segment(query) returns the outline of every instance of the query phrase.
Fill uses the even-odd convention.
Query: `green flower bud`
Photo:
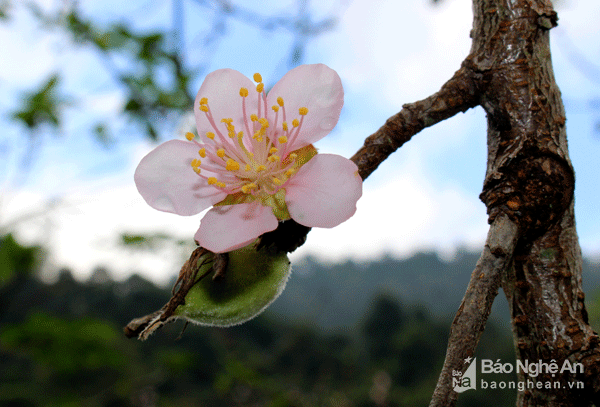
[[[184,304],[177,307],[174,313],[174,318],[181,318],[200,325],[219,326],[229,326],[239,324],[251,319],[258,315],[280,295],[284,288],[291,272],[290,261],[285,253],[274,254],[265,248],[257,251],[254,243],[248,246],[228,253],[228,263],[224,273],[213,280],[209,275],[194,285],[186,295]],[[197,275],[204,275],[212,266],[212,262],[201,266]]]

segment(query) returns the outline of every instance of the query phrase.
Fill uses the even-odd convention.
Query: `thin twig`
[[[174,320],[174,314],[178,306],[185,304],[185,298],[190,289],[201,280],[211,273],[215,272],[215,276],[223,274],[228,262],[228,258],[226,254],[215,254],[201,247],[197,247],[192,253],[181,269],[177,280],[173,287],[171,299],[160,310],[142,317],[132,320],[124,329],[125,335],[130,338],[137,337],[141,340],[145,340],[158,329],[164,325]],[[199,271],[203,265],[211,262],[214,264],[199,277],[198,275]]]
[[[445,362],[429,407],[450,407],[456,404],[458,394],[452,388],[453,371],[464,372],[468,366],[465,363],[465,359],[474,355],[477,344],[483,332],[502,279],[502,275],[511,263],[513,255],[519,236],[518,226],[506,215],[502,214],[495,218],[489,230],[485,246],[471,277],[469,284],[451,327]]]

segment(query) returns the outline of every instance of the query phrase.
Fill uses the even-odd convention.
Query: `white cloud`
[[[331,50],[331,63],[339,72],[344,82],[356,89],[367,87],[372,95],[383,95],[385,102],[398,106],[425,97],[434,92],[460,67],[460,63],[468,53],[470,42],[469,33],[472,23],[471,3],[467,1],[448,1],[439,7],[432,7],[426,2],[410,2],[382,1],[374,3],[367,0],[353,2],[345,14],[337,31],[319,42],[320,45]]]

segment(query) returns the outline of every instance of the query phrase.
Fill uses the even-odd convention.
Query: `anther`
[[[259,73],[255,73],[253,76],[254,81],[258,83],[261,82],[262,82],[262,77]]]
[[[239,93],[241,97],[247,97],[249,92],[247,88],[242,87],[242,89],[241,87]]]
[[[200,106],[200,110],[204,112],[208,112],[208,106],[205,104],[201,105]]]
[[[283,122],[282,125],[282,127],[284,131],[288,131],[288,126],[287,122]]]
[[[280,136],[278,139],[279,143],[281,144],[285,144],[287,141],[287,137],[285,136]]]
[[[293,127],[295,128],[299,126],[299,121],[298,119],[294,119],[292,122]]]
[[[185,136],[188,141],[192,141],[194,138],[195,137],[193,133],[189,132],[188,131],[185,135]]]
[[[218,181],[217,180],[215,177],[209,177],[207,181],[207,182],[209,185],[213,185],[217,184]]]
[[[207,132],[206,135],[207,138],[211,139],[211,140],[215,138],[215,134],[212,132]]]
[[[264,88],[264,83],[260,82],[262,83],[259,83],[256,87],[256,91],[260,93],[261,92],[263,92]]]
[[[279,108],[279,106],[275,105],[273,105],[272,108],[273,111],[278,112]]]
[[[235,171],[239,170],[240,166],[240,164],[234,160],[230,158],[227,162],[226,165],[226,170],[231,171]]]
[[[302,115],[306,115],[308,112],[308,108],[304,107],[300,107],[302,108],[299,108],[299,114]]]
[[[199,157],[205,158],[206,156],[206,150],[205,148],[201,148],[198,152],[198,154],[201,156]]]
[[[268,157],[268,161],[271,162],[276,162],[280,160],[280,157],[276,155],[272,155]]]
[[[250,117],[252,122],[258,121],[258,116],[255,114],[251,114]]]
[[[222,182],[217,182],[216,185],[217,187],[224,188],[226,187],[226,184]]]
[[[260,172],[266,170],[266,166],[264,165],[260,165],[256,168],[256,172]]]
[[[279,185],[278,186],[282,184],[282,181],[276,177],[274,177],[273,176],[272,181],[275,185]]]
[[[282,97],[278,97],[277,100],[278,105],[280,106],[284,106],[284,102]]]
[[[243,185],[241,188],[242,192],[247,194],[248,193],[253,189],[257,187],[258,186],[254,183],[250,183]]]
[[[217,150],[216,153],[218,157],[223,158],[225,155],[225,150],[222,148],[221,148]]]
[[[273,154],[277,152],[279,150],[275,147],[272,147],[269,151],[270,154]]]

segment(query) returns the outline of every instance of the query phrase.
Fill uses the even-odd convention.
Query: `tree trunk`
[[[566,361],[583,363],[583,374],[566,370],[561,373],[543,372],[536,377],[520,374],[528,388],[518,395],[517,406],[590,406],[598,402],[598,337],[588,324],[581,284],[582,259],[574,221],[574,174],[568,153],[564,109],[553,73],[549,43],[549,30],[556,25],[557,17],[549,0],[474,0],[473,46],[466,64],[486,77],[486,85],[480,101],[488,115],[488,165],[481,199],[487,205],[490,222],[500,214],[507,214],[519,227],[519,238],[513,257],[512,265],[503,276],[502,286],[509,303],[517,358],[530,363],[555,361],[560,369]],[[584,388],[578,388],[577,381],[581,381]],[[555,388],[554,382],[560,382],[559,388]]]

